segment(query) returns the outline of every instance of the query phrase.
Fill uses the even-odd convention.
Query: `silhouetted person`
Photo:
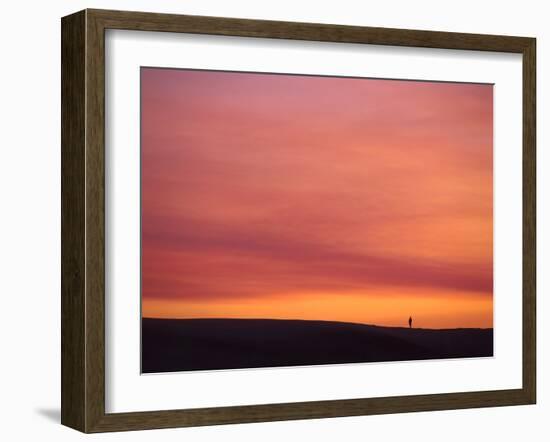
[[[408,321],[409,325],[409,328],[412,328],[412,317],[410,316]]]

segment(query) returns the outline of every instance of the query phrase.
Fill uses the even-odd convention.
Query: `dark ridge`
[[[244,319],[158,319],[142,318],[142,373],[151,373],[185,371],[331,364],[481,357],[493,357],[493,329],[458,328],[454,329],[422,329],[398,327],[387,327],[354,323],[308,320]]]

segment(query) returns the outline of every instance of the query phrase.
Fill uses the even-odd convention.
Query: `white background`
[[[521,148],[522,134],[522,68],[520,55],[427,49],[389,47],[212,36],[200,36],[122,31],[108,31],[106,45],[106,260],[106,412],[120,412],[307,401],[521,388],[522,248]],[[140,198],[139,129],[140,119],[140,66],[185,67],[239,71],[314,73],[318,74],[494,83],[494,244],[494,322],[495,326],[494,357],[451,360],[358,364],[174,373],[140,376]]]
[[[275,2],[194,0],[190,1],[67,1],[31,2],[23,0],[4,4],[1,32],[2,56],[0,91],[1,128],[0,133],[0,195],[2,206],[0,221],[0,289],[3,310],[0,319],[0,343],[2,347],[0,386],[0,436],[6,440],[43,439],[61,441],[85,439],[83,435],[59,425],[60,357],[60,245],[60,40],[59,17],[85,7],[121,9],[364,25],[534,36],[538,37],[538,166],[539,182],[538,205],[538,270],[538,359],[539,363],[538,405],[530,406],[272,423],[87,436],[99,440],[218,440],[263,440],[300,439],[333,440],[338,437],[353,440],[463,441],[468,440],[549,440],[550,386],[544,374],[550,370],[549,323],[545,313],[550,305],[543,295],[550,291],[550,277],[542,271],[550,265],[550,234],[543,227],[550,224],[550,199],[546,191],[550,183],[550,156],[543,147],[550,142],[550,130],[543,123],[550,120],[550,86],[545,79],[550,78],[550,31],[545,2],[464,1],[458,2],[422,1],[398,1],[372,4],[364,1],[280,1]]]

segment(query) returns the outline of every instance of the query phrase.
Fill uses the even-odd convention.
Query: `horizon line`
[[[399,328],[421,330],[458,330],[462,329],[469,330],[494,330],[494,327],[461,327],[439,328],[413,327],[402,326],[380,325],[369,323],[343,321],[319,319],[306,319],[284,318],[267,318],[263,317],[253,318],[241,318],[219,317],[182,318],[152,317],[148,317],[142,316],[141,319],[164,320],[168,320],[172,321],[176,320],[183,321],[219,320],[232,321],[280,321],[321,322],[357,325],[382,328]]]

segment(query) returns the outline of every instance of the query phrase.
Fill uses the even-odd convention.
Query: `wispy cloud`
[[[173,308],[173,302],[198,304],[239,298],[260,303],[278,294],[294,294],[295,300],[310,293],[334,294],[334,310],[338,310],[338,296],[348,293],[382,293],[389,298],[435,293],[443,299],[459,295],[466,300],[492,299],[492,85],[478,85],[154,69],[142,69],[142,263],[143,299],[157,301],[167,300],[166,309]],[[484,325],[493,320],[490,312],[484,307]]]

